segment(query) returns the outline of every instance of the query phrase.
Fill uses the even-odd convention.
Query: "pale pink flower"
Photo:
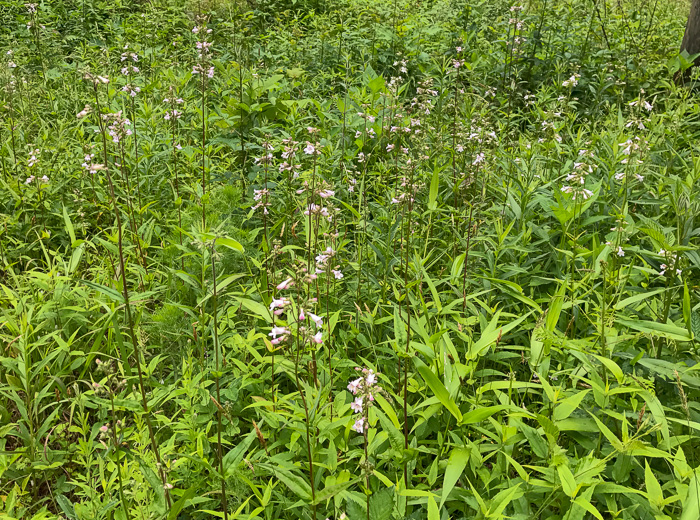
[[[365,379],[368,386],[369,385],[370,386],[376,383],[377,380],[376,375],[373,371],[372,369],[368,370],[368,371]]]
[[[357,397],[351,405],[351,408],[353,412],[357,413],[361,413],[363,409],[363,401],[362,397]]]
[[[310,312],[309,311],[309,316],[316,326],[320,328],[323,326],[322,321],[323,318],[314,314]]]
[[[362,416],[361,418],[357,419],[352,427],[353,430],[357,432],[363,434],[366,428],[366,425],[365,420]]]
[[[362,382],[362,378],[358,378],[358,379],[352,381],[348,384],[347,388],[352,394],[356,394]]]
[[[290,276],[289,278],[277,285],[277,290],[283,290],[287,289],[293,285],[294,284],[293,280]]]
[[[271,331],[268,335],[274,338],[288,334],[289,334],[289,330],[287,328],[283,327],[275,326],[276,327],[272,327]]]

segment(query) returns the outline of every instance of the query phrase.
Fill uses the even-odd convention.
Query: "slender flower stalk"
[[[214,343],[216,372],[215,381],[217,397],[217,402],[221,404],[220,385],[220,373],[221,369],[220,360],[220,351],[218,337],[218,301],[216,271],[215,259],[216,253],[214,239],[211,246],[211,260],[213,287],[213,333]],[[219,468],[221,480],[222,505],[224,512],[224,520],[228,519],[227,497],[226,493],[225,476],[223,462],[222,427],[222,412],[220,407],[217,407],[217,431]]]
[[[108,83],[109,79],[87,73],[85,77],[92,82],[98,123],[103,145],[103,156],[104,164],[94,169],[104,171],[107,179],[117,225],[118,256],[122,286],[122,292],[127,323],[136,361],[136,367],[143,410],[148,429],[152,449],[156,458],[164,487],[166,483],[165,475],[162,468],[160,453],[156,442],[147,401],[141,361],[141,353],[136,335],[129,297],[128,284],[126,276],[126,266],[123,249],[123,237],[121,216],[109,167],[109,162],[107,142],[107,130],[101,115],[102,114],[99,96],[98,85]],[[171,505],[169,492],[166,488],[165,494],[168,510]],[[123,361],[128,364],[128,359]]]
[[[192,74],[200,76],[200,102],[202,115],[201,172],[202,204],[202,224],[204,229],[206,229],[207,174],[206,170],[207,150],[207,89],[209,80],[214,77],[214,68],[211,64],[211,50],[212,42],[208,41],[207,36],[213,31],[206,27],[207,17],[198,16],[198,25],[193,28],[192,32],[200,37],[196,44],[198,55],[198,63],[193,67]]]

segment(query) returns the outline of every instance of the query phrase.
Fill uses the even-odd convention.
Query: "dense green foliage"
[[[403,519],[699,519],[700,515],[700,253],[700,128],[696,80],[688,56],[677,54],[688,6],[669,0],[565,0],[489,1],[257,0],[225,2],[57,0],[36,5],[0,0],[0,519]]]

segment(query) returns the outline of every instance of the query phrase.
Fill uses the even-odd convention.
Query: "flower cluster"
[[[109,84],[109,80],[107,77],[98,75],[93,75],[93,74],[89,72],[85,72],[83,76],[83,78],[93,83],[93,85],[97,86],[100,84]]]
[[[593,167],[583,162],[575,162],[573,171],[566,177],[566,181],[571,184],[562,187],[561,191],[572,195],[575,200],[586,200],[592,196],[593,192],[585,188],[585,182],[587,175],[593,172]]]
[[[299,313],[296,319],[297,325],[295,334],[298,338],[302,338],[312,344],[323,344],[323,318],[311,312],[305,308],[307,303],[300,303],[299,308]],[[292,304],[290,299],[285,297],[273,298],[269,308],[275,316],[281,316],[289,310]],[[274,325],[268,335],[272,337],[271,344],[276,345],[285,341],[293,334],[287,326],[280,326]],[[290,276],[276,286],[277,291],[284,291],[290,289],[297,284],[294,277]],[[300,264],[296,273],[297,279],[304,275],[308,274],[306,267]],[[306,325],[307,319],[314,324],[313,330]],[[315,303],[317,299],[311,298],[308,303]],[[310,278],[306,276],[305,282],[310,282]]]
[[[678,253],[668,252],[662,249],[657,253],[661,256],[665,258],[666,263],[660,264],[659,275],[664,276],[668,270],[674,271],[675,269],[675,274],[679,277],[682,273],[682,269],[679,268],[680,259]]]
[[[103,114],[102,117],[105,122],[109,123],[107,130],[114,143],[118,144],[124,137],[132,135],[133,131],[130,129],[131,123],[129,119],[122,116],[122,112],[121,110],[115,113]]]
[[[354,400],[350,405],[353,412],[360,415],[355,421],[352,427],[353,430],[359,433],[365,433],[369,426],[367,410],[374,402],[376,394],[382,392],[382,388],[377,385],[377,374],[371,369],[356,367],[355,370],[361,372],[362,376],[352,381],[348,384],[347,389],[355,396]]]
[[[136,97],[137,94],[141,91],[140,87],[129,84],[127,84],[122,87],[121,91],[126,93],[132,97]]]
[[[81,119],[88,115],[92,111],[92,107],[88,104],[86,104],[83,110],[82,110],[75,116],[79,119]]]
[[[268,209],[270,205],[269,200],[269,189],[259,189],[261,190],[254,189],[254,200],[257,202],[253,209],[263,208],[263,212],[266,216],[269,212]]]
[[[304,153],[307,155],[317,156],[321,154],[321,150],[319,146],[315,144],[308,141],[306,141],[306,146],[304,149]]]
[[[30,175],[25,181],[25,184],[29,185],[29,184],[33,183],[36,179],[34,175]],[[39,179],[40,181],[44,183],[48,183],[49,182],[49,178],[45,175]]]
[[[173,109],[173,110],[165,112],[164,117],[165,120],[177,120],[181,118],[183,114],[182,112],[176,109]]]
[[[415,195],[423,186],[423,184],[403,176],[399,186],[400,190],[391,200],[391,204],[399,204],[405,202],[410,202],[409,208],[413,206],[412,205],[415,200]]]
[[[38,149],[34,149],[30,154],[30,156],[26,165],[30,168],[34,167],[39,161],[38,157],[40,154],[40,150]]]
[[[316,216],[322,216],[326,218],[330,221],[332,220],[332,215],[329,211],[327,207],[318,205],[314,203],[312,203],[307,206],[307,208],[304,212],[304,215],[309,216],[313,215]]]
[[[122,67],[121,72],[124,76],[127,76],[131,74],[135,74],[141,71],[140,70],[139,68],[135,66],[131,66],[127,65],[127,66]]]
[[[573,74],[569,79],[562,82],[562,86],[566,88],[571,87],[576,87],[580,78],[580,74]]]
[[[140,68],[132,64],[138,62],[139,58],[137,54],[128,50],[128,43],[124,47],[125,52],[121,54],[120,60],[123,64],[121,71],[122,75],[127,76],[134,75],[140,72]],[[129,82],[122,87],[121,91],[126,93],[133,98],[137,96],[141,91],[140,87],[134,85]]]
[[[90,153],[89,153],[84,156],[84,163],[83,161],[82,166],[85,170],[89,171],[91,170],[92,162],[94,158],[94,154]]]
[[[329,266],[329,261],[335,256],[336,252],[329,246],[324,252],[317,255],[315,259],[316,263],[316,269],[315,274],[325,273]],[[334,274],[335,279],[339,280],[344,277],[343,273],[339,270],[339,266],[335,266],[335,269],[331,269],[330,272]]]
[[[200,39],[196,42],[197,53],[199,62],[193,66],[192,74],[202,74],[211,79],[214,75],[214,67],[210,65],[209,61],[211,57],[211,52],[212,42],[206,40],[207,36],[211,34],[213,30],[206,28],[205,25],[197,25],[192,29],[192,33],[199,36]],[[207,20],[203,19],[200,21],[204,24]]]

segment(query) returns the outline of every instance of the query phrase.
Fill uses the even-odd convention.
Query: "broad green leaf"
[[[96,283],[86,280],[81,280],[80,282],[88,287],[93,289],[109,297],[110,299],[119,303],[124,303],[123,295],[116,290],[112,288]]]
[[[275,475],[295,494],[304,501],[311,501],[311,487],[302,477],[280,467],[276,467],[274,470]]]
[[[542,459],[546,459],[548,456],[549,450],[547,441],[540,435],[536,429],[519,421],[514,421],[514,423],[523,434],[529,443],[532,450],[536,456]]]
[[[588,394],[590,390],[586,389],[575,394],[563,400],[554,408],[553,415],[553,419],[556,421],[560,421],[567,418],[577,409],[584,397]]]
[[[254,314],[258,317],[270,323],[272,322],[271,316],[271,312],[262,304],[256,301],[244,298],[236,298],[243,306]]]
[[[469,350],[469,358],[474,359],[484,354],[486,350],[502,336],[519,325],[535,311],[533,310],[504,326],[498,326],[500,311],[496,311],[488,325],[482,332],[480,339],[471,346]]]
[[[163,483],[150,467],[147,466],[144,462],[139,459],[139,466],[144,477],[154,492],[155,497],[155,501],[154,505],[156,509],[161,515],[165,513],[165,496]]]
[[[64,513],[69,520],[77,520],[76,512],[73,505],[68,498],[61,494],[56,495],[56,500],[63,513]],[[65,213],[65,207],[64,210]]]
[[[597,424],[600,431],[608,440],[616,451],[620,452],[624,452],[623,446],[620,440],[614,435],[610,429],[605,426],[593,413],[589,412]]]
[[[616,322],[624,326],[637,331],[677,341],[691,341],[692,338],[687,329],[671,324],[666,324],[652,321],[634,320],[620,318],[616,318]]]
[[[352,480],[329,486],[323,489],[316,492],[316,497],[315,504],[319,504],[325,501],[330,499],[338,493],[342,492],[349,487],[357,483],[360,479],[359,477]]]
[[[668,289],[664,288],[660,288],[653,291],[639,293],[619,301],[614,307],[615,310],[620,310],[630,305],[647,299],[664,292]]]
[[[471,424],[480,422],[498,412],[502,410],[511,408],[507,405],[500,405],[496,406],[492,406],[488,407],[477,408],[463,415],[460,425]]]
[[[514,500],[516,500],[524,495],[524,492],[520,489],[521,483],[519,483],[514,486],[511,486],[501,491],[490,501],[489,512],[488,518],[501,518],[501,516],[506,507]]]
[[[661,427],[661,431],[666,447],[665,449],[670,449],[670,433],[668,423],[660,401],[655,395],[648,391],[643,391],[638,394],[645,400],[648,409],[655,421]]]
[[[186,490],[183,494],[172,506],[168,514],[168,520],[176,520],[179,514],[186,505],[187,502],[191,499],[197,494],[197,490],[196,486],[192,486]]]
[[[614,375],[617,380],[619,384],[622,384],[624,380],[624,375],[620,367],[615,362],[608,358],[602,356],[596,355],[592,355],[597,359]]]
[[[440,516],[438,507],[435,500],[431,494],[428,499],[428,520],[440,520]]]
[[[404,437],[402,433],[380,409],[374,407],[372,411],[378,418],[381,424],[382,428],[388,435],[392,449],[402,454],[404,447]]]
[[[240,243],[233,239],[224,237],[217,237],[216,240],[216,244],[225,246],[231,249],[243,253],[244,249]]]
[[[76,237],[73,225],[66,209],[65,205],[63,205],[63,217],[65,226],[70,238],[72,244],[76,242]],[[64,495],[59,495],[62,496]]]
[[[679,520],[696,520],[700,518],[700,468],[696,468],[694,474],[690,480],[688,488],[688,494],[683,505],[683,510]]]
[[[442,495],[440,503],[440,508],[442,508],[450,493],[459,479],[468,462],[470,454],[470,450],[467,448],[453,448],[444,474]]]
[[[661,512],[664,503],[663,492],[659,483],[652,471],[647,461],[645,461],[645,485],[648,499],[653,509],[659,512]]]
[[[421,360],[414,356],[414,363],[418,371],[438,399],[456,419],[458,423],[462,421],[462,414],[454,401],[450,396],[446,388],[433,372]]]
[[[572,510],[574,505],[576,505],[582,508],[586,511],[593,515],[596,519],[600,520],[604,520],[604,518],[600,512],[591,504],[590,499],[583,496],[578,496],[574,501],[572,505]]]
[[[556,467],[559,476],[563,491],[567,496],[571,497],[575,497],[578,491],[578,487],[575,480],[574,476],[569,468],[566,464],[562,464]]]
[[[391,520],[394,508],[394,488],[387,488],[375,493],[370,497],[369,506],[369,516],[371,519],[382,520]]]

